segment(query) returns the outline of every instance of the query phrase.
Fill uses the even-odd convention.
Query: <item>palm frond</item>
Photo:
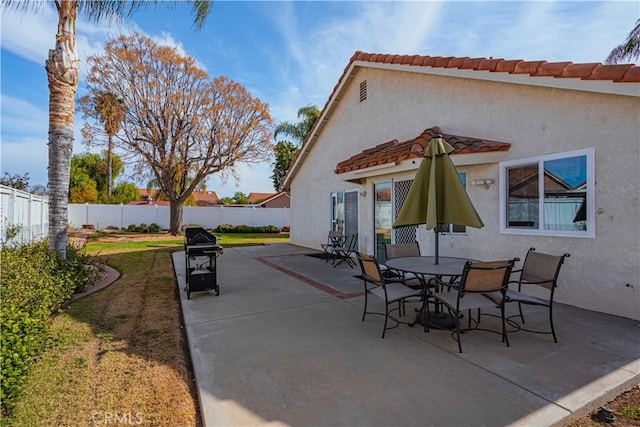
[[[628,60],[634,60],[640,58],[640,18],[636,23],[636,25],[632,31],[627,36],[626,42],[615,47],[604,62],[608,64],[616,64]]]

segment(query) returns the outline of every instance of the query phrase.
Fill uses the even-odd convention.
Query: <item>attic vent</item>
[[[359,97],[360,102],[363,102],[367,97],[367,81],[365,80],[360,83],[360,99]]]

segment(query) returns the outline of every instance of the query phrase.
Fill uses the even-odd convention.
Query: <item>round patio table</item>
[[[385,265],[389,268],[408,273],[412,273],[419,277],[426,289],[427,280],[424,276],[449,277],[450,281],[461,275],[467,262],[477,262],[477,260],[465,258],[442,256],[438,257],[439,263],[435,265],[435,256],[417,256],[412,257],[404,257],[394,258],[386,261]],[[445,313],[437,311],[433,312],[429,312],[429,327],[440,329],[455,329],[455,325],[456,319]],[[426,321],[427,314],[425,310],[421,309],[414,322],[424,325]],[[425,295],[424,304],[428,303],[428,294]],[[440,291],[436,288],[436,292]]]
[[[439,256],[439,263],[435,265],[435,256],[415,256],[413,257],[406,257],[394,258],[386,261],[385,265],[390,268],[409,273],[413,273],[417,275],[430,275],[440,277],[447,276],[452,277],[461,275],[466,262],[477,262],[477,260],[465,258],[443,256]]]

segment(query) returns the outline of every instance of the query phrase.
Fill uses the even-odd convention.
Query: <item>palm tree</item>
[[[619,45],[612,50],[605,62],[608,64],[616,64],[631,59],[638,59],[640,56],[640,19],[638,19],[634,28],[628,35],[625,43]]]
[[[107,151],[107,195],[112,196],[112,151],[113,137],[117,134],[120,129],[120,125],[124,119],[125,111],[123,99],[112,93],[101,93],[94,101],[94,108],[103,123],[105,132],[108,136]]]
[[[316,105],[310,103],[310,105],[300,108],[297,115],[299,119],[302,118],[299,122],[295,124],[285,121],[276,126],[274,133],[274,139],[277,139],[278,135],[282,133],[290,136],[298,142],[302,142],[310,131],[320,114],[320,111]]]
[[[49,56],[45,63],[49,89],[49,141],[48,184],[50,201],[49,206],[49,251],[58,253],[62,258],[66,258],[69,185],[71,160],[74,137],[73,124],[75,108],[75,96],[78,84],[79,62],[76,47],[75,23],[79,13],[92,21],[97,22],[130,15],[134,12],[150,5],[156,5],[160,0],[139,1],[133,0],[126,1],[82,0],[54,0],[53,3],[57,11],[58,19],[55,48],[49,51]],[[212,2],[208,0],[191,0],[194,17],[194,28],[200,29],[212,7]],[[18,9],[27,13],[36,12],[46,3],[39,1],[2,0],[2,7]]]
[[[273,165],[273,174],[271,177],[274,184],[274,188],[278,190],[281,182],[289,168],[299,151],[298,144],[304,140],[311,130],[321,112],[316,105],[312,104],[300,108],[297,115],[300,121],[294,124],[286,121],[277,125],[274,130],[274,139],[277,141],[278,134],[285,134],[295,140],[295,142],[287,141],[278,141],[274,148],[275,162]]]

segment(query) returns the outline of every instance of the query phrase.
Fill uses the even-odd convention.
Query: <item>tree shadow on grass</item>
[[[70,348],[69,352],[80,351],[89,362],[86,367],[94,372],[89,388],[96,397],[93,410],[116,413],[135,413],[142,416],[147,423],[167,425],[193,425],[199,423],[197,398],[183,323],[179,296],[172,265],[171,253],[182,248],[175,245],[169,246],[158,243],[139,249],[128,248],[126,252],[110,253],[98,256],[101,261],[117,269],[122,274],[117,281],[104,289],[71,304],[64,313],[78,323],[89,326],[92,331],[82,349]]]

